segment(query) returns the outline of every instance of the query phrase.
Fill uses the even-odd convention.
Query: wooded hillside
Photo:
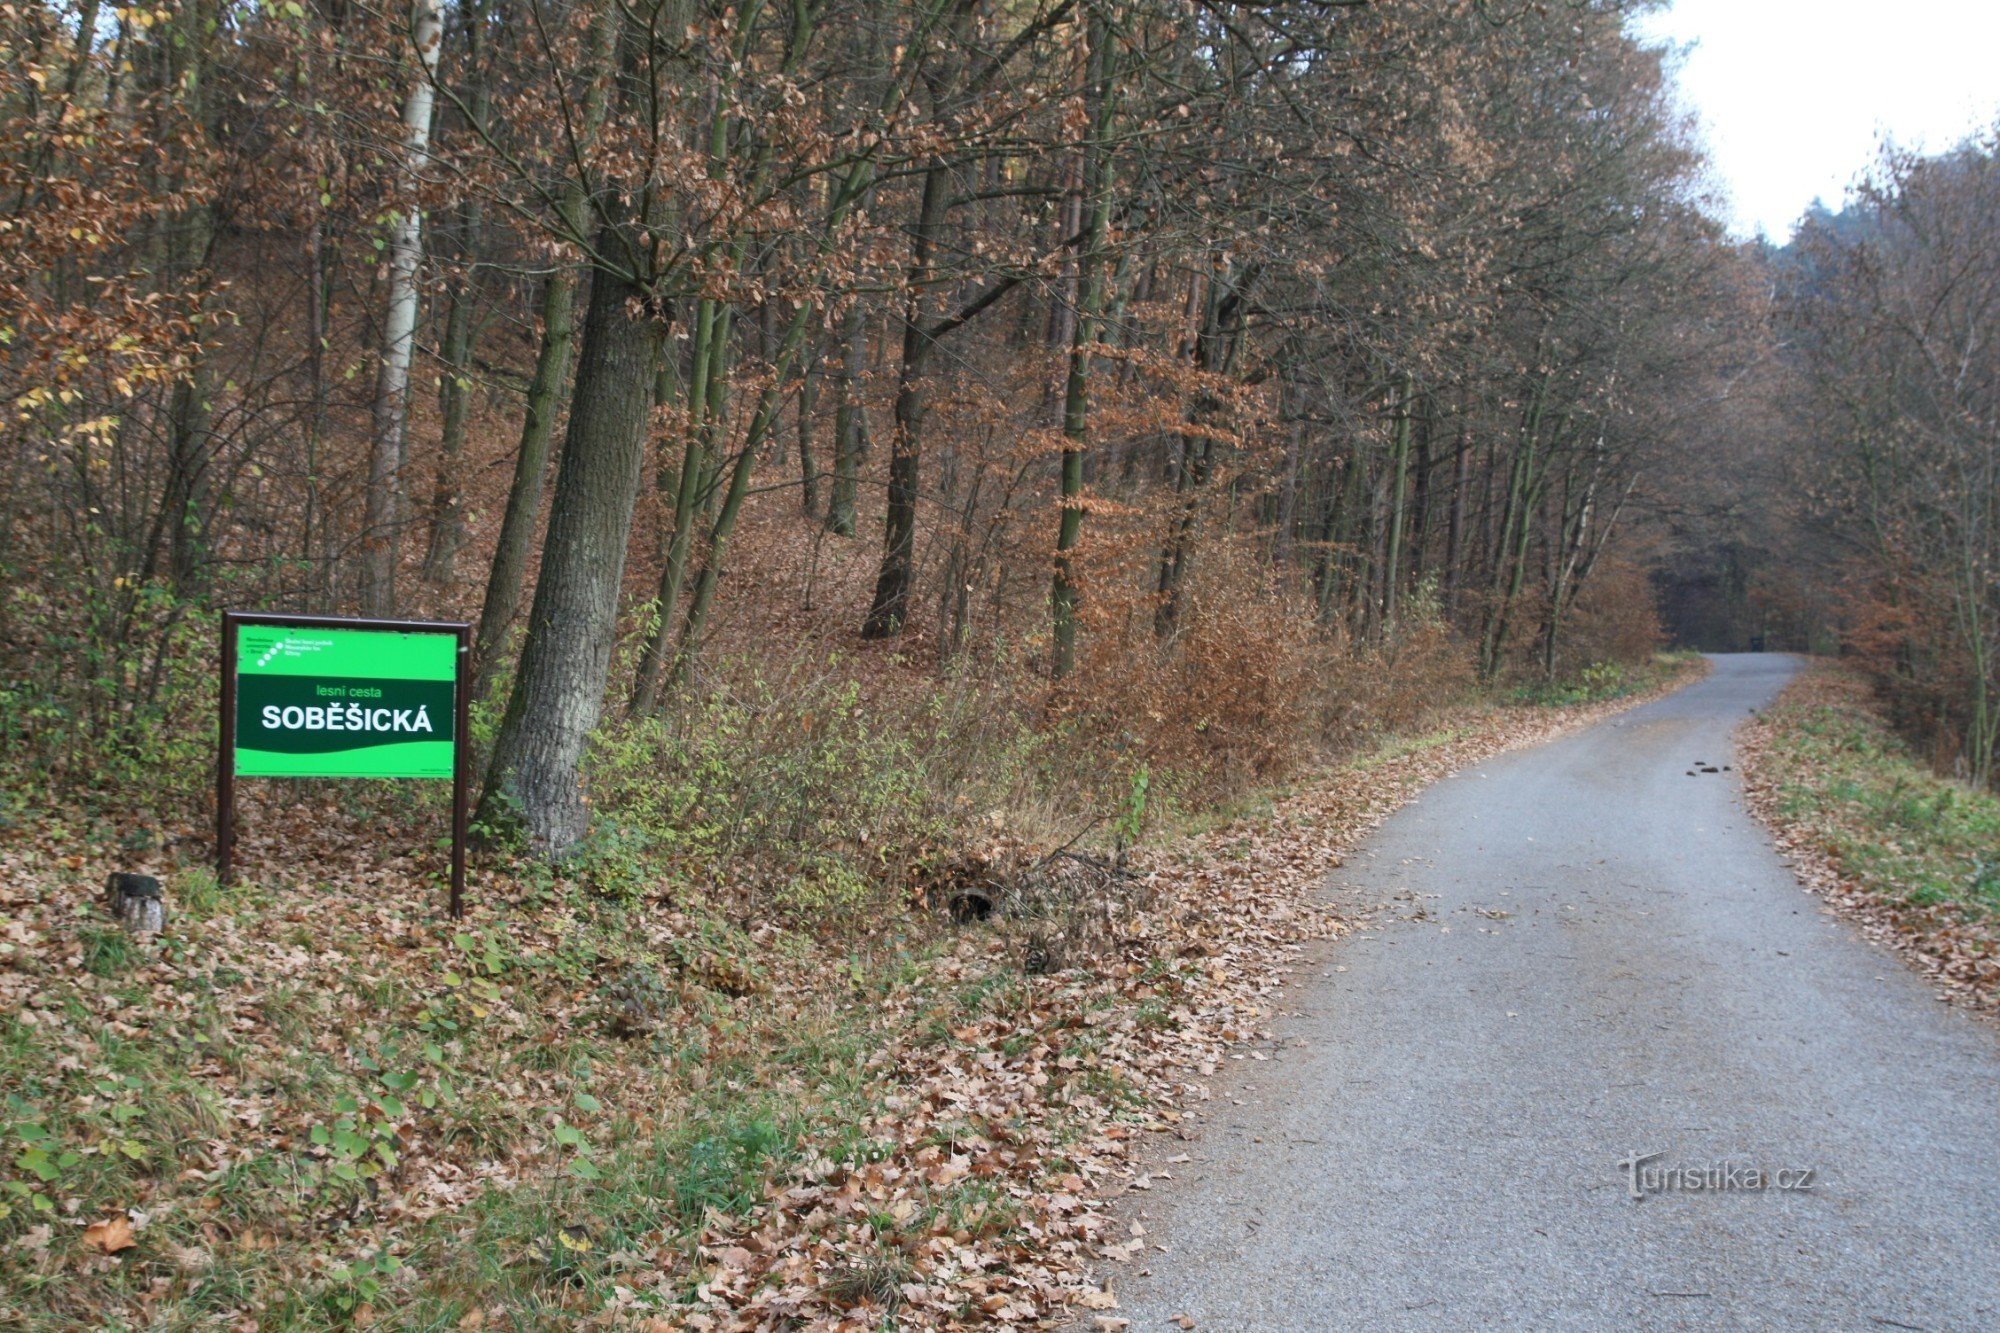
[[[1013,706],[1122,741],[1130,759],[1231,779],[1276,773],[1343,729],[1397,721],[1365,694],[1412,651],[1440,673],[1560,681],[1651,649],[1645,516],[1747,355],[1759,275],[1696,208],[1693,160],[1663,93],[1659,58],[1623,36],[1620,5],[871,5],[419,4],[6,8],[7,333],[5,695],[0,725],[47,778],[89,785],[104,761],[202,735],[215,607],[471,618],[491,740],[484,817],[559,853],[586,831],[577,771],[598,724],[667,716],[733,682],[840,655],[865,682],[974,675]]]

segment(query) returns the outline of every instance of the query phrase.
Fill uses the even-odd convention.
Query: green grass
[[[856,1131],[872,1123],[897,1066],[872,1058],[906,1027],[886,1016],[941,1005],[976,1010],[1007,1000],[1004,978],[962,997],[936,985],[929,963],[951,939],[831,954],[803,935],[751,938],[713,918],[669,942],[640,938],[625,907],[573,886],[541,915],[400,934],[387,952],[378,926],[328,917],[307,934],[316,965],[299,969],[253,893],[219,896],[206,876],[180,875],[193,902],[165,940],[142,945],[111,924],[58,911],[46,918],[82,966],[32,961],[46,983],[33,1013],[0,1014],[0,1326],[75,1328],[144,1300],[158,1326],[190,1326],[251,1310],[265,1327],[334,1328],[387,1317],[398,1327],[453,1328],[472,1308],[503,1304],[522,1327],[558,1326],[604,1306],[639,1255],[698,1281],[694,1242],[717,1219],[743,1219],[809,1156],[879,1157]],[[431,1158],[504,1163],[513,1188],[475,1188],[460,1207],[425,1221],[398,1221],[381,1206],[402,1185],[395,1123],[410,1125]],[[620,1041],[595,1022],[588,995],[602,979],[642,960],[677,987],[657,1033]],[[824,1005],[766,993],[761,972],[831,972],[835,958],[870,1004]],[[112,1263],[80,1256],[80,1222],[128,1209],[151,1216],[136,1247]],[[104,1019],[173,1013],[141,1030]],[[234,1118],[248,1097],[263,1129]]]
[[[2000,797],[1933,774],[1885,724],[1856,699],[1810,696],[1773,711],[1769,757],[1776,783],[1777,811],[1784,819],[1811,829],[1839,862],[1844,873],[1873,894],[1920,907],[1956,906],[1974,915],[2000,915]]]

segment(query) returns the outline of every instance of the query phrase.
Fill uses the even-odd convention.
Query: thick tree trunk
[[[515,619],[540,511],[555,423],[562,409],[574,349],[577,296],[585,269],[560,256],[545,280],[541,296],[542,341],[531,378],[513,475],[475,639],[473,699],[483,699],[492,686],[500,645]],[[592,31],[592,56],[599,70],[612,67],[623,12],[617,4],[600,4]],[[584,99],[582,130],[584,142],[593,144],[611,105],[609,74],[593,80]],[[585,230],[586,200],[581,182],[572,179],[565,188],[563,207],[567,228],[580,237]]]
[[[633,511],[642,472],[657,357],[664,341],[664,320],[638,310],[646,293],[626,274],[598,269],[588,304],[576,383],[527,637],[518,673],[494,752],[480,809],[480,821],[495,826],[517,820],[538,852],[559,857],[586,834],[589,820],[578,777],[588,738],[600,715],[612,649]],[[608,256],[634,253],[628,238],[608,225],[597,251]]]

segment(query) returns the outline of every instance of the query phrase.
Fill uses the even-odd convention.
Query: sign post
[[[450,913],[462,916],[467,828],[467,669],[471,631],[468,623],[346,619],[229,611],[223,618],[217,800],[217,875],[224,886],[232,879],[236,777],[404,778],[453,782]]]

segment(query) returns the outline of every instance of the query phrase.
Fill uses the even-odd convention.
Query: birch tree
[[[373,403],[373,438],[368,475],[359,600],[365,615],[393,616],[397,605],[395,587],[408,505],[406,493],[408,394],[419,307],[418,275],[423,256],[423,215],[419,194],[428,157],[443,25],[441,0],[412,0],[409,13],[409,82],[403,103],[400,178],[388,244],[388,285]]]

